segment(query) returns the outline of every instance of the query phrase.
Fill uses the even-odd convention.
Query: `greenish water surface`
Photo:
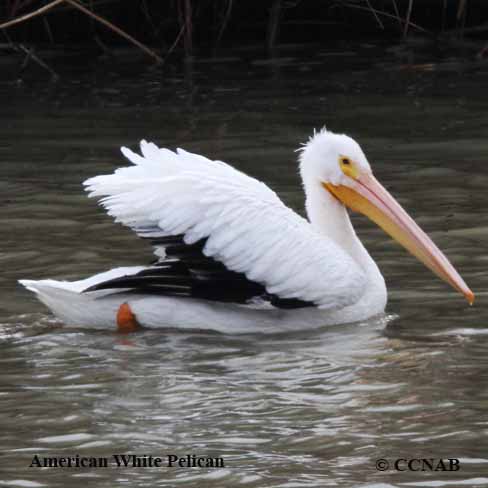
[[[216,59],[196,58],[192,64],[158,71],[141,63],[128,67],[112,61],[81,61],[63,69],[58,84],[31,77],[19,82],[12,70],[3,70],[0,81],[0,264],[0,487],[152,486],[225,487],[297,487],[488,486],[488,322],[487,303],[488,109],[486,64],[430,55],[402,55],[402,49],[363,45],[351,47],[282,50],[273,58],[246,51],[229,52]],[[80,183],[89,176],[109,172],[122,163],[119,145],[135,146],[142,137],[171,148],[179,146],[230,163],[268,183],[292,207],[303,213],[303,198],[294,150],[324,123],[333,131],[349,133],[361,143],[377,176],[449,256],[478,297],[472,308],[366,219],[354,217],[358,232],[384,273],[389,290],[388,320],[283,334],[235,336],[200,332],[146,331],[128,336],[63,327],[35,298],[15,282],[21,278],[77,279],[119,265],[144,264],[152,258],[149,248],[127,230],[115,225],[84,193]],[[33,456],[108,456],[125,453],[223,456],[225,469],[171,468],[41,469],[29,467]],[[461,468],[455,472],[376,471],[375,464],[379,458],[459,458]]]

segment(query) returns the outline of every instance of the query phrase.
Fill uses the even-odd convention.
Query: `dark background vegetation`
[[[135,44],[136,40],[148,47],[146,53],[158,61],[165,60],[169,54],[189,56],[199,50],[217,50],[221,47],[240,47],[248,45],[261,45],[268,48],[284,43],[328,42],[338,40],[392,39],[415,38],[445,42],[455,45],[475,44],[480,47],[473,52],[479,57],[486,57],[487,50],[483,40],[488,37],[488,1],[482,0],[215,0],[58,0],[54,2],[34,0],[3,0],[0,9],[0,21],[3,25],[16,19],[21,20],[2,29],[4,53],[20,52],[24,54],[47,47],[90,46],[97,50],[108,51],[116,46]],[[137,49],[144,50],[140,44]]]

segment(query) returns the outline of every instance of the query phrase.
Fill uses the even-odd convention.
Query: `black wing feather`
[[[111,279],[88,288],[84,292],[109,289],[118,290],[122,289],[140,293],[189,297],[222,302],[230,302],[243,304],[258,299],[270,302],[275,307],[288,309],[315,306],[312,302],[308,302],[296,299],[284,299],[272,294],[267,293],[264,286],[248,279],[244,274],[228,270],[222,263],[204,255],[203,250],[207,239],[201,240],[194,244],[189,245],[184,243],[183,236],[168,236],[160,237],[146,236],[141,232],[143,238],[151,240],[151,244],[156,247],[165,247],[165,257],[153,262],[152,266],[135,274]]]

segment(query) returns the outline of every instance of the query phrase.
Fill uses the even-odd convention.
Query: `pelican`
[[[458,291],[472,304],[475,296],[445,256],[373,175],[370,165],[360,146],[350,137],[323,129],[316,133],[299,150],[299,167],[306,199],[307,220],[286,206],[268,186],[225,163],[177,149],[175,153],[142,140],[139,155],[124,147],[120,150],[133,165],[115,170],[113,174],[94,177],[84,182],[90,197],[101,197],[100,203],[116,221],[131,228],[154,247],[156,260],[148,266],[119,267],[76,282],[50,280],[19,280],[68,325],[129,331],[139,327],[205,329],[234,333],[291,330],[362,321],[383,314],[388,300],[384,277],[354,231],[347,209],[365,214],[439,277]]]

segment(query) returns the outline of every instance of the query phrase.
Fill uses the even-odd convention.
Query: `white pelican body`
[[[358,144],[347,136],[334,134],[324,129],[313,136],[300,152],[300,170],[306,196],[307,221],[286,206],[269,187],[226,164],[180,150],[173,152],[142,141],[140,156],[125,148],[121,151],[134,165],[84,182],[91,196],[102,197],[101,203],[115,220],[134,229],[140,236],[151,241],[158,261],[149,266],[114,269],[77,282],[21,280],[22,284],[32,291],[64,322],[71,325],[126,330],[134,326],[209,329],[235,333],[286,330],[360,321],[384,312],[387,296],[384,280],[378,268],[354,232],[345,205],[366,214],[443,279],[460,291],[472,302],[473,294],[445,257],[374,178],[367,160]]]

